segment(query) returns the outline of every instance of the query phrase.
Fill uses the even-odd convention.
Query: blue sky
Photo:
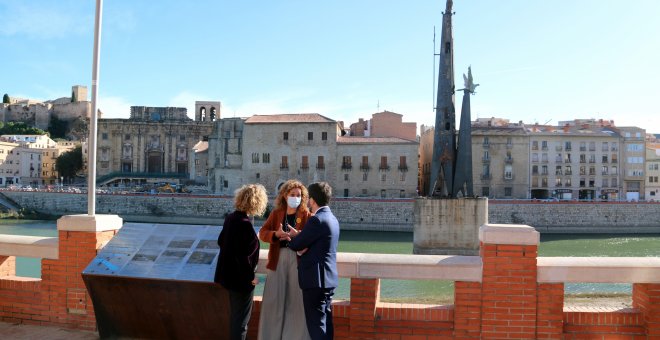
[[[439,39],[444,1],[340,0],[322,2],[295,0],[265,1],[212,1],[134,0],[104,2],[99,94],[100,108],[108,118],[128,118],[130,105],[189,107],[189,117],[195,100],[221,100],[223,117],[284,113],[313,112],[350,123],[383,109],[403,114],[405,121],[434,124],[433,64],[433,26]],[[462,75],[471,64],[475,82],[481,84],[472,98],[472,117],[500,117],[528,123],[550,123],[577,118],[612,119],[618,126],[641,126],[649,132],[660,132],[660,91],[658,87],[660,54],[660,1],[562,0],[454,0],[455,71],[457,87],[462,87]],[[94,0],[0,0],[0,66],[0,92],[24,98],[47,99],[69,96],[73,84],[91,85]],[[457,113],[463,93],[456,95]]]

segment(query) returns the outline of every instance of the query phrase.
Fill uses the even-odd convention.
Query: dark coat
[[[220,248],[220,253],[216,269],[214,281],[219,283],[227,289],[242,292],[248,292],[254,289],[253,281],[259,257],[259,242],[251,222],[246,213],[239,211],[235,211],[226,217],[224,222],[223,227],[218,239],[218,244]]]
[[[325,206],[318,209],[316,213],[308,219],[308,221],[303,230],[289,242],[288,247],[296,251],[309,248],[301,257],[298,266],[298,278],[301,289],[316,288],[336,288],[338,283],[338,275],[336,265],[337,246],[339,237],[339,224],[336,218],[331,212],[329,207]]]

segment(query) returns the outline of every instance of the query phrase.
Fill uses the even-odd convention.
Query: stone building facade
[[[336,159],[339,166],[334,169],[337,173],[335,187],[336,196],[353,197],[409,198],[417,196],[418,159],[417,152],[419,142],[393,137],[369,137],[337,136],[337,150]]]
[[[580,200],[645,200],[645,166],[644,129],[632,127],[617,127],[610,121],[587,119],[560,122],[558,126],[538,125],[511,124],[504,118],[479,119],[472,123],[473,182],[475,194],[492,198],[503,198]],[[420,139],[420,188],[427,187],[432,152],[433,127],[422,127]]]
[[[211,133],[213,126],[213,122],[206,122],[194,121],[187,117],[186,108],[133,106],[129,119],[99,119],[98,127],[97,158],[97,177],[116,173],[117,179],[128,178],[137,173],[144,174],[154,177],[175,177],[185,179],[190,178],[190,167],[189,163],[193,147],[200,141],[207,138]]]
[[[646,200],[651,200],[656,201],[660,200],[660,181],[659,183],[660,175],[660,149],[647,147],[646,150],[646,164],[647,168],[645,188],[645,196]]]
[[[307,184],[318,181],[328,181],[333,188],[335,196],[412,197],[416,194],[417,142],[396,138],[348,137],[342,136],[341,123],[318,114],[283,114],[279,115],[256,115],[246,119],[236,118],[226,118],[215,122],[214,132],[209,138],[209,188],[212,193],[229,194],[245,183],[262,183],[272,195],[285,180],[296,178]]]
[[[645,130],[637,127],[619,127],[621,139],[621,157],[624,168],[622,182],[622,197],[630,201],[634,201],[646,199],[645,194],[645,160],[646,154],[645,139],[646,135]]]
[[[529,190],[528,183],[530,182],[529,163],[529,137],[522,123],[510,123],[506,120],[489,119],[484,121],[478,120],[472,124],[472,156],[474,193],[480,196],[492,198],[516,198],[527,197]]]

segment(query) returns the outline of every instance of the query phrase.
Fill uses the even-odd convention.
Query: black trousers
[[[230,340],[245,340],[247,333],[247,325],[250,319],[253,302],[254,290],[247,292],[241,292],[232,290],[228,290],[230,305]]]
[[[305,313],[307,328],[312,340],[326,340],[334,338],[334,330],[331,304],[334,293],[334,288],[312,288],[303,290],[303,301]]]

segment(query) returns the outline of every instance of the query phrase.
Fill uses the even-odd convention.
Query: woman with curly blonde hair
[[[272,339],[301,340],[310,339],[305,323],[305,317],[301,290],[298,283],[298,258],[296,252],[288,248],[289,234],[290,229],[302,230],[311,214],[307,206],[309,195],[307,189],[299,180],[289,180],[281,186],[275,202],[275,208],[271,213],[259,232],[259,238],[264,242],[269,242],[269,249],[267,267],[267,274],[261,307],[258,339]]]
[[[243,186],[236,191],[234,201],[235,211],[226,216],[218,241],[220,253],[216,269],[214,281],[220,284],[228,290],[230,303],[230,340],[245,339],[253,302],[254,288],[257,283],[255,272],[259,257],[259,242],[249,217],[251,215],[263,216],[268,200],[265,188],[259,184],[249,184]]]

